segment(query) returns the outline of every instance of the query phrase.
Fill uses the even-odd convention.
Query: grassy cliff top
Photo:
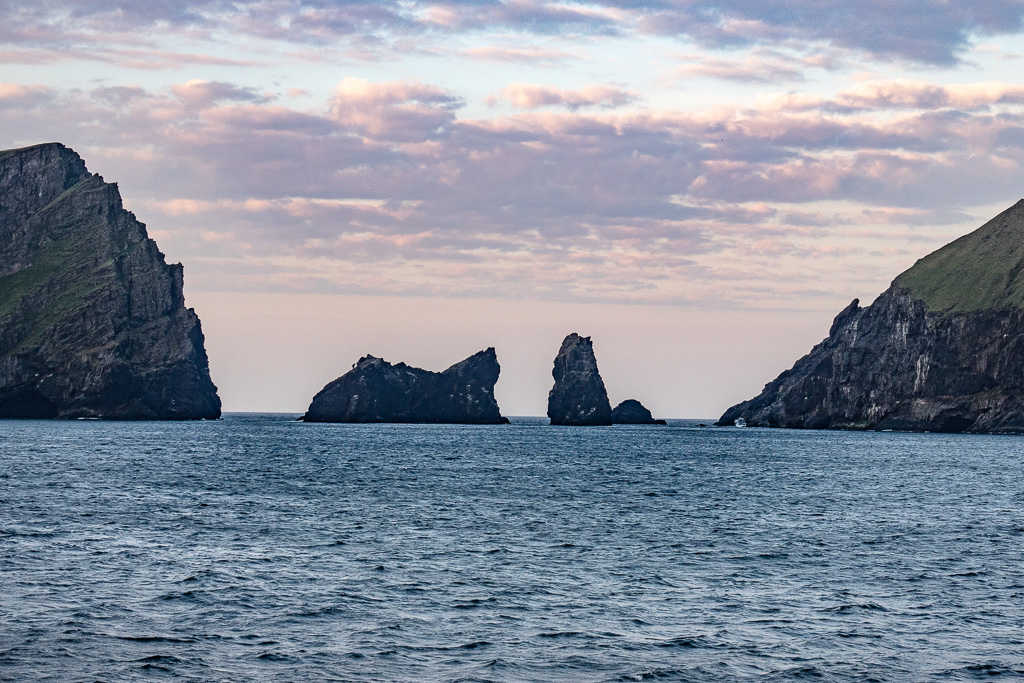
[[[916,297],[924,301],[928,309],[936,311],[965,311],[999,309],[1010,307],[1024,308],[1024,199],[972,232],[958,239],[919,260],[914,266],[897,277],[893,284],[906,288]]]

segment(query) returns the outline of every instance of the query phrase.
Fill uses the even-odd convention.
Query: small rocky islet
[[[623,401],[613,408],[611,414],[612,424],[629,425],[667,425],[666,421],[662,419],[655,419],[650,410],[637,400],[633,399],[628,399]]]
[[[507,418],[501,416],[493,391],[501,370],[493,347],[473,355],[441,372],[432,372],[401,363],[393,364],[371,355],[362,357],[350,371],[325,386],[313,399],[306,413],[300,419],[305,422],[507,424]]]
[[[371,355],[364,356],[345,374],[329,383],[314,397],[306,413],[298,419],[307,422],[361,423],[509,424],[508,418],[502,417],[493,392],[500,372],[495,349],[491,347],[477,353],[441,372],[434,372],[399,363],[393,364]],[[565,337],[554,363],[553,375],[556,382],[550,393],[548,414],[552,425],[592,426],[616,424],[666,424],[652,418],[650,412],[635,400],[624,401],[618,414],[611,409],[602,379],[598,370],[590,338],[573,333]]]
[[[552,425],[583,426],[603,426],[612,424],[612,411],[605,386],[598,369],[591,338],[572,333],[565,337],[555,358],[553,370],[554,385],[549,393],[547,415]]]

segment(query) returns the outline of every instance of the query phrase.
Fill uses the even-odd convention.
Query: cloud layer
[[[93,0],[13,0],[4,4],[0,41],[16,48],[1,55],[7,61],[54,59],[62,52],[70,58],[119,59],[125,64],[149,69],[160,60],[146,49],[154,37],[173,35],[213,46],[221,36],[312,46],[346,45],[371,52],[413,42],[422,47],[440,38],[486,32],[508,32],[537,36],[668,36],[710,48],[815,43],[853,50],[870,55],[936,65],[956,63],[974,38],[1019,33],[1024,19],[1024,6],[1015,0],[989,0],[979,3],[915,0],[850,2],[839,0],[790,0],[779,2],[662,0],[640,3],[630,0],[592,0],[583,4],[541,0],[478,0],[458,3],[409,0],[348,1],[298,0],[245,0],[229,3],[218,0],[119,0],[112,2]],[[193,59],[217,59],[200,53]]]
[[[827,97],[783,92],[762,95],[748,106],[697,110],[613,109],[629,93],[599,86],[570,90],[513,82],[495,92],[525,111],[489,118],[462,117],[465,104],[458,94],[429,83],[348,78],[339,81],[330,99],[307,110],[283,103],[278,96],[225,82],[190,80],[166,88],[102,87],[83,90],[0,83],[0,124],[11,140],[25,143],[57,138],[78,149],[92,167],[121,182],[129,206],[147,220],[171,255],[188,254],[191,286],[200,288],[531,297],[555,300],[644,302],[702,306],[803,305],[820,297],[830,306],[859,282],[878,284],[994,206],[1012,204],[1024,188],[1024,89],[1012,83],[984,82],[952,86],[906,80],[861,82]]]

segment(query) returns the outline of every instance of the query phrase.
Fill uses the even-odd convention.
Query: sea
[[[212,422],[0,421],[0,681],[961,681],[1024,678],[1024,438],[1009,436],[835,432],[702,427],[692,420],[663,427],[554,428],[533,417],[497,426],[303,424],[292,415],[231,414]]]

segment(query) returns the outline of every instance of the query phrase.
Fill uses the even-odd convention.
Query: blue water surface
[[[506,426],[297,424],[293,416],[228,414],[222,421],[196,423],[0,421],[0,680],[445,681],[971,680],[1024,677],[1024,439],[1018,437],[701,428],[682,422],[665,427],[558,428],[525,418]]]

